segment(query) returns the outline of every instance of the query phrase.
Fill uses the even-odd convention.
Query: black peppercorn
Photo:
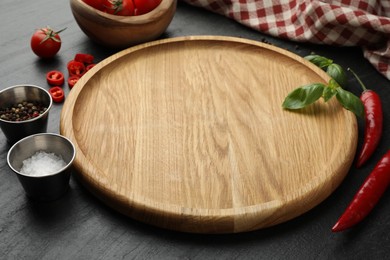
[[[48,109],[44,105],[38,102],[31,102],[23,101],[23,102],[10,106],[11,107],[0,108],[0,119],[8,121],[23,121],[31,119],[36,117],[45,112]]]

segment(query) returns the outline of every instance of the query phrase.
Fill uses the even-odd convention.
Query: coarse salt
[[[20,173],[31,176],[42,176],[49,175],[58,171],[65,167],[66,165],[65,161],[59,156],[53,153],[47,153],[42,151],[38,151],[31,157],[24,160]]]

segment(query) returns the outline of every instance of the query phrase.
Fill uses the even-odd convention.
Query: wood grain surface
[[[305,109],[295,112],[283,110],[281,106],[284,97],[293,89],[304,84],[328,81],[328,75],[300,57],[287,51],[264,43],[236,38],[219,36],[195,36],[168,39],[140,45],[115,54],[101,62],[83,77],[72,90],[62,109],[60,131],[74,142],[78,152],[75,162],[78,177],[85,186],[105,203],[124,214],[141,221],[164,228],[197,233],[235,233],[272,226],[300,215],[317,205],[332,193],[347,173],[354,157],[357,143],[357,123],[354,115],[332,100],[326,104],[320,101]]]

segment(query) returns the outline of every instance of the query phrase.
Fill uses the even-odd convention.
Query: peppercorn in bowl
[[[71,11],[77,23],[83,32],[92,40],[104,46],[114,48],[123,49],[137,44],[142,43],[156,39],[164,33],[171,22],[174,16],[176,10],[177,0],[163,0],[153,9],[145,13],[141,12],[137,13],[135,6],[132,14],[126,15],[120,15],[115,10],[107,9],[98,9],[98,7],[93,7],[89,5],[82,0],[70,0]]]
[[[0,91],[0,126],[8,142],[12,144],[25,137],[33,134],[46,132],[48,120],[49,111],[52,106],[52,99],[48,91],[38,86],[25,84],[27,85],[17,85],[9,87]]]

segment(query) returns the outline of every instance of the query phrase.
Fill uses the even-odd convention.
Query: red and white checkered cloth
[[[206,9],[233,19],[251,28],[273,36],[300,42],[307,42],[343,46],[363,46],[364,55],[376,68],[376,69],[390,80],[390,0],[181,0],[192,5]]]

